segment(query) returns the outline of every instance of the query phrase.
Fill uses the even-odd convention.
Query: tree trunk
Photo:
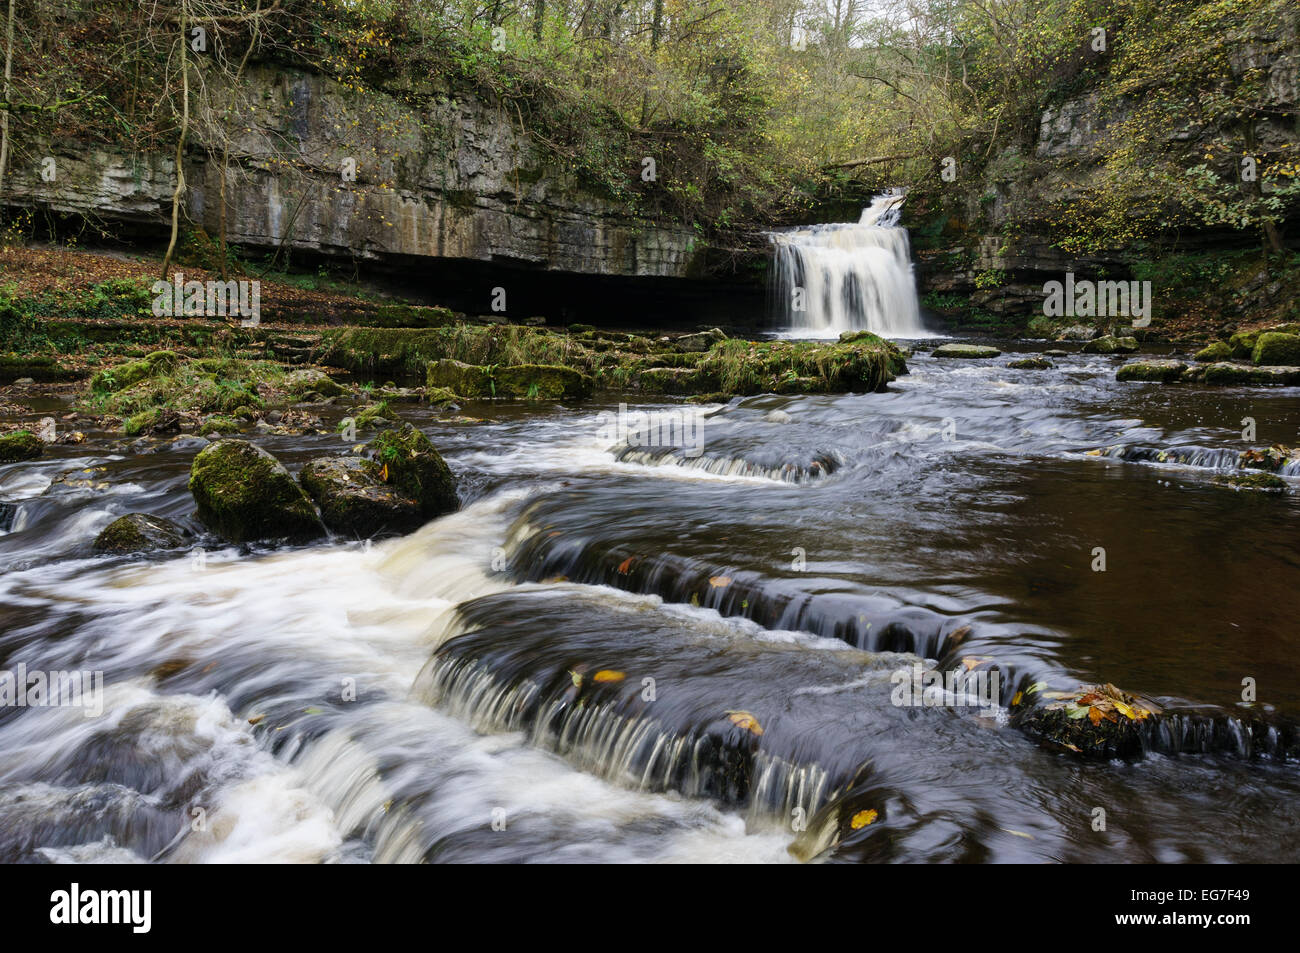
[[[169,243],[161,269],[161,279],[166,280],[168,271],[177,242],[179,225],[179,215],[181,199],[185,184],[183,165],[184,148],[188,129],[189,108],[188,59],[188,8],[186,0],[180,0],[180,59],[182,83],[182,110],[180,127],[175,155],[176,186],[173,196],[171,218],[171,231]]]
[[[8,10],[6,31],[3,91],[3,98],[6,103],[10,100],[11,88],[15,12],[16,0],[8,0]],[[9,145],[9,131],[10,111],[6,108],[0,115],[0,198],[4,194],[4,178],[7,168]]]

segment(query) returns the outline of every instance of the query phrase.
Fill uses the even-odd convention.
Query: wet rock
[[[1185,362],[1168,359],[1166,360],[1148,360],[1129,362],[1117,369],[1116,376],[1117,381],[1140,381],[1170,383],[1180,380],[1187,368]]]
[[[400,430],[388,430],[379,434],[365,447],[365,456],[380,466],[380,481],[393,488],[399,493],[414,500],[418,506],[420,513],[426,520],[459,509],[459,502],[454,479],[444,460],[424,433],[408,424]]]
[[[1252,353],[1252,359],[1256,365],[1282,366],[1293,365],[1300,365],[1300,335],[1275,332],[1263,332],[1258,337]]]
[[[986,359],[1000,356],[1001,351],[993,346],[951,343],[942,345],[934,349],[932,356],[938,358],[978,359]]]
[[[308,540],[322,535],[322,526],[309,498],[284,467],[268,452],[244,440],[223,439],[204,448],[193,461],[189,486],[198,506],[199,519],[216,533],[232,543],[263,539]]]
[[[1085,343],[1081,350],[1085,353],[1111,354],[1118,353],[1131,353],[1137,351],[1139,346],[1135,338],[1129,337],[1118,337],[1108,334]]]
[[[189,533],[173,521],[161,517],[140,513],[132,513],[118,518],[108,525],[96,538],[93,545],[95,551],[119,554],[173,549],[184,545]]]
[[[713,328],[706,331],[684,335],[676,339],[675,344],[681,350],[687,352],[704,352],[710,349],[714,344],[727,339],[727,335],[717,328]]]
[[[1098,333],[1097,328],[1092,326],[1078,325],[1072,325],[1062,330],[1057,336],[1057,341],[1088,341],[1095,337]]]
[[[44,450],[44,443],[34,434],[26,430],[20,430],[0,437],[0,464],[10,463],[31,460],[40,457]]]
[[[361,457],[334,456],[314,459],[305,466],[300,475],[302,486],[318,505],[325,525],[333,532],[357,538],[366,538],[393,533],[401,534],[417,529],[428,520],[419,502],[383,479],[385,471],[382,464]]]
[[[1033,370],[1050,369],[1054,367],[1052,362],[1042,357],[1030,357],[1013,361],[1008,363],[1007,367],[1012,369]]]
[[[1194,358],[1197,362],[1208,363],[1228,360],[1232,355],[1232,348],[1227,342],[1216,341],[1196,353]]]
[[[1214,484],[1237,489],[1254,490],[1266,492],[1286,492],[1289,488],[1289,484],[1284,480],[1270,473],[1260,472],[1252,473],[1233,473],[1216,475],[1212,480]]]
[[[1069,355],[1069,352],[1061,349],[1048,349],[1043,352],[1044,356],[1049,357],[1065,357]]]
[[[1217,362],[1205,366],[1203,379],[1206,384],[1223,385],[1253,385],[1294,386],[1300,384],[1300,366],[1267,366],[1261,367],[1229,362]]]
[[[1142,753],[1142,725],[1161,711],[1152,702],[1128,694],[1107,683],[1103,686],[1081,686],[1074,692],[1041,691],[1026,698],[1024,706],[1019,704],[1022,695],[1018,693],[1012,707],[1014,723],[1026,733],[1055,748],[1068,750],[1086,757],[1101,759],[1133,757]]]
[[[290,396],[297,400],[306,400],[311,395],[319,395],[319,398],[330,398],[342,396],[348,393],[347,389],[335,381],[320,369],[308,368],[293,371],[286,376],[285,381],[286,389]]]

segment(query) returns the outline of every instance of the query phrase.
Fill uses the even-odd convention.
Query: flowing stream
[[[1298,392],[1117,384],[1113,358],[1075,354],[1045,372],[1006,369],[1010,354],[989,362],[946,362],[919,355],[886,394],[758,397],[707,408],[702,454],[613,448],[601,434],[605,404],[541,407],[499,403],[464,408],[484,423],[450,423],[413,404],[402,411],[439,445],[460,482],[464,507],[409,536],[370,544],[340,539],[299,548],[224,547],[194,524],[186,481],[197,441],[160,439],[140,454],[106,431],[0,472],[0,666],[103,672],[103,714],[43,707],[0,708],[0,861],[792,861],[1292,861],[1300,838],[1294,734],[1248,731],[1247,714],[1284,726],[1300,712],[1300,496],[1237,492],[1209,482],[1243,445],[1239,420],[1255,417],[1262,442],[1295,442],[1300,421]],[[960,658],[990,660],[1005,676],[1005,694],[1038,679],[1060,689],[1107,681],[1156,700],[1170,712],[1141,759],[1096,763],[1047,749],[1008,723],[1005,707],[901,707],[891,702],[891,672]],[[204,554],[120,559],[91,555],[88,544],[113,517],[138,510],[188,522]],[[336,436],[259,437],[291,470],[339,445]],[[823,819],[844,804],[876,817],[836,843]],[[1118,446],[1182,451],[1104,455],[1085,451]],[[1257,681],[1259,702],[1242,707],[1242,679]],[[52,399],[31,408],[32,419],[64,408]],[[1092,571],[1095,546],[1106,549],[1106,572]]]
[[[775,253],[773,274],[777,307],[793,337],[836,337],[845,331],[866,330],[889,338],[918,338],[926,336],[919,309],[907,231],[899,225],[904,195],[888,192],[875,198],[856,223],[814,225],[769,233]]]

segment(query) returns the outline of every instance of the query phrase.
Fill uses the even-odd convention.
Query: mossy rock
[[[698,377],[697,373],[693,368],[683,367],[651,367],[643,370],[636,375],[635,381],[638,388],[649,393],[675,395],[685,395],[694,393],[697,389],[696,384]]]
[[[1030,357],[1012,361],[1008,363],[1007,367],[1011,369],[1028,370],[1037,370],[1050,369],[1055,366],[1052,362],[1042,357]]]
[[[1080,350],[1084,353],[1113,354],[1118,353],[1131,353],[1137,351],[1139,347],[1137,340],[1131,337],[1118,337],[1108,334],[1086,342]]]
[[[326,399],[347,394],[349,390],[318,369],[308,368],[293,371],[287,375],[284,382],[286,390],[294,400],[306,400],[311,395],[319,395],[318,399],[322,398]]]
[[[717,343],[727,339],[727,335],[717,328],[713,328],[706,331],[684,335],[675,339],[674,343],[677,348],[684,352],[690,352],[701,353],[707,351]]]
[[[179,433],[182,428],[182,420],[180,415],[172,410],[155,407],[130,416],[123,423],[123,431],[128,436],[138,436]]]
[[[193,460],[189,487],[198,505],[199,517],[205,525],[229,542],[278,539],[305,541],[321,536],[323,528],[309,498],[284,467],[268,452],[244,440],[222,439],[203,449]]]
[[[1252,355],[1252,359],[1256,365],[1280,366],[1285,365],[1300,365],[1300,335],[1269,331],[1261,333],[1258,337]]]
[[[93,546],[94,551],[120,554],[174,549],[184,545],[189,533],[173,521],[161,517],[139,513],[132,513],[118,518],[101,531],[94,541]]]
[[[1180,380],[1188,367],[1184,362],[1176,360],[1147,360],[1126,363],[1116,370],[1117,381],[1131,381],[1168,383]]]
[[[460,399],[457,394],[447,388],[435,387],[426,391],[425,398],[429,404],[440,409],[445,409],[459,405]]]
[[[1228,342],[1232,358],[1241,359],[1247,359],[1252,357],[1258,336],[1260,331],[1252,331],[1248,332],[1238,332],[1231,335]]]
[[[965,359],[988,359],[1000,356],[1001,352],[998,348],[986,345],[980,345],[953,343],[940,345],[931,352],[931,357],[942,358]]]
[[[481,399],[496,396],[491,371],[486,367],[468,364],[457,360],[444,358],[428,365],[426,371],[426,386],[431,389],[439,389],[446,390],[467,399]]]
[[[26,430],[20,430],[0,437],[0,464],[4,464],[32,460],[40,457],[44,451],[44,443],[34,434]]]
[[[1196,353],[1194,358],[1197,362],[1206,363],[1225,361],[1232,357],[1233,349],[1227,342],[1216,341]]]
[[[1300,366],[1265,366],[1261,367],[1229,362],[1216,362],[1205,367],[1203,380],[1207,384],[1226,386],[1247,385],[1295,386],[1300,383]]]
[[[1221,385],[1234,385],[1251,383],[1251,368],[1244,365],[1227,362],[1216,362],[1206,366],[1203,381],[1208,384]]]
[[[101,371],[92,377],[90,384],[92,391],[107,393],[122,391],[144,380],[173,369],[182,361],[181,357],[173,351],[164,350],[150,353],[141,359],[114,366]]]
[[[523,364],[497,368],[493,373],[498,396],[543,400],[582,399],[589,397],[593,389],[592,381],[588,376],[575,369],[557,365]]]
[[[241,428],[237,419],[229,416],[217,415],[211,415],[202,419],[199,432],[205,435],[213,433],[224,435],[239,433]]]
[[[1067,750],[1087,758],[1104,759],[1137,757],[1143,752],[1143,730],[1160,717],[1160,709],[1148,700],[1128,694],[1107,683],[1107,685],[1080,686],[1076,692],[1045,692],[1013,713],[1013,723],[1028,734],[1059,750]]]
[[[379,462],[358,457],[332,456],[314,459],[305,466],[299,476],[302,486],[319,507],[324,524],[333,532],[356,538],[368,538],[386,534],[411,532],[428,520],[419,502],[383,480],[384,468]]]
[[[1212,480],[1213,484],[1239,489],[1255,490],[1266,492],[1286,492],[1289,488],[1289,483],[1271,473],[1261,472],[1251,473],[1233,473],[1216,475]]]
[[[374,438],[366,447],[366,456],[380,466],[381,482],[392,487],[399,493],[416,501],[421,515],[426,519],[459,509],[459,502],[454,479],[444,460],[424,433],[408,424],[400,430],[386,430]]]

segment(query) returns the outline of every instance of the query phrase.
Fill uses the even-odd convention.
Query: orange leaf
[[[620,574],[627,574],[637,557],[629,557],[620,563],[617,570]]]
[[[609,670],[600,670],[593,675],[593,681],[598,682],[618,682],[625,679],[625,673],[619,671]]]
[[[715,588],[723,588],[730,585],[732,581],[731,577],[721,576],[710,577],[709,581],[710,585]]]
[[[1094,706],[1089,708],[1088,715],[1089,719],[1093,725],[1097,725],[1102,719],[1103,715],[1100,709]]]
[[[379,475],[379,479],[383,482],[387,482],[389,478],[388,466],[386,462],[382,467],[381,471]]]
[[[873,809],[868,809],[855,813],[851,818],[850,825],[852,829],[857,830],[869,825],[873,823],[879,816],[877,811]]]
[[[726,713],[732,722],[738,726],[749,731],[757,736],[763,735],[763,730],[759,722],[750,712],[743,711],[727,711]]]

